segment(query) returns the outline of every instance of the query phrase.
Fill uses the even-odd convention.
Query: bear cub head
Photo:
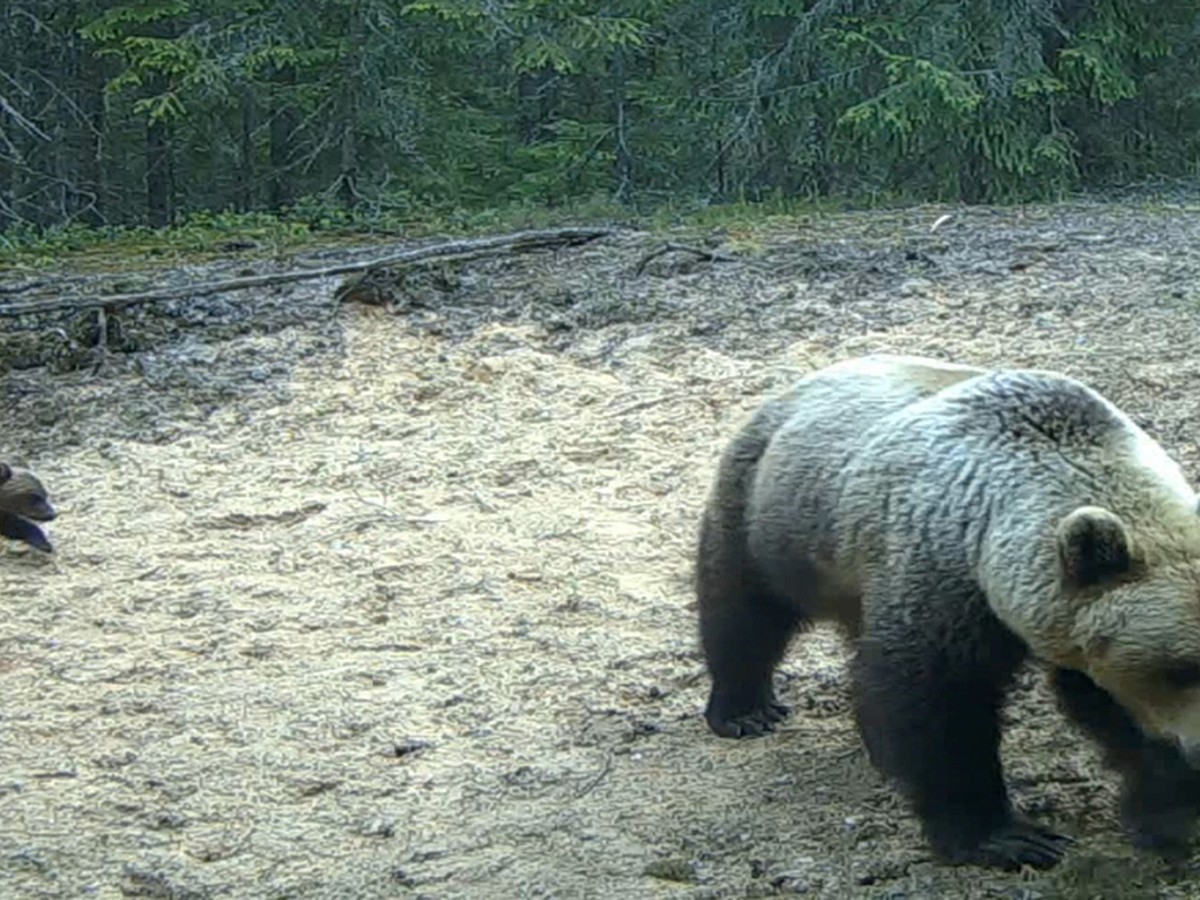
[[[53,521],[57,514],[49,500],[47,490],[39,479],[29,470],[0,462],[0,536],[24,542],[43,552],[52,552],[53,548],[41,527],[37,523]]]

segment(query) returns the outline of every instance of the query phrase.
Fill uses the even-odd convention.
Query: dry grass
[[[1154,280],[1166,268],[1185,281],[1197,272],[1198,224],[1120,209],[963,214],[935,270],[904,254],[930,251],[927,225],[940,211],[834,218],[801,234],[775,223],[733,239],[757,254],[746,267],[656,261],[657,273],[638,280],[629,273],[654,242],[640,235],[565,255],[473,267],[443,305],[397,317],[347,306],[335,344],[316,347],[297,323],[143,361],[173,375],[152,383],[135,371],[89,376],[10,375],[10,445],[37,465],[63,512],[50,531],[60,551],[50,559],[8,547],[0,557],[0,686],[0,894],[5,896],[298,897],[711,897],[803,892],[815,897],[1077,897],[1186,895],[1186,882],[1124,846],[1115,826],[1113,782],[1096,768],[1095,753],[1062,723],[1031,678],[1019,697],[1005,754],[1018,802],[1081,836],[1069,862],[1055,875],[1025,878],[931,864],[909,813],[864,762],[847,711],[841,649],[825,631],[799,641],[785,667],[783,694],[798,710],[781,733],[764,741],[718,741],[698,720],[708,684],[695,645],[690,585],[694,531],[718,451],[760,397],[830,359],[876,349],[1056,367],[1088,378],[1148,425],[1196,473],[1196,449],[1188,438],[1200,377],[1193,281],[1179,297]],[[1053,226],[1064,247],[1015,272],[1008,264]],[[1070,237],[1074,215],[1120,238],[1101,247]],[[1154,259],[1144,245],[1166,231],[1176,243]]]

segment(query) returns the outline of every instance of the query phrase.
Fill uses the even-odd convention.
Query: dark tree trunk
[[[628,110],[626,88],[625,55],[623,47],[617,47],[614,51],[611,64],[611,73],[614,119],[614,183],[614,196],[622,205],[628,205],[631,201],[633,185],[633,159],[628,145],[627,118]]]
[[[171,226],[174,219],[174,183],[169,128],[164,122],[147,123],[145,146],[147,209],[147,219],[151,227],[160,228]]]
[[[348,44],[352,49],[341,61],[342,74],[341,131],[339,138],[339,196],[347,207],[355,206],[359,198],[358,186],[359,166],[358,117],[362,76],[359,49],[362,45],[365,30],[362,10],[359,4],[354,4],[349,11]]]
[[[145,137],[145,179],[147,206],[147,220],[151,227],[158,228],[168,227],[173,224],[175,211],[175,184],[170,123],[160,120],[147,121]],[[160,95],[170,87],[164,76],[155,74],[148,78],[145,85],[146,95],[152,97]],[[154,23],[150,30],[152,35],[159,38],[169,39],[176,36],[176,23],[169,19]]]
[[[358,197],[357,183],[358,171],[358,150],[354,119],[352,115],[347,115],[343,123],[340,145],[339,182],[339,195],[343,203],[348,207],[352,207],[356,204]]]
[[[542,130],[553,117],[555,105],[555,88],[556,76],[553,70],[547,68],[534,72],[527,72],[520,75],[517,82],[518,104],[518,131],[521,142],[526,145],[537,143],[542,136]]]
[[[294,156],[292,144],[298,124],[295,108],[291,103],[290,88],[295,85],[296,74],[294,68],[288,67],[275,70],[272,79],[272,105],[269,129],[269,162],[271,169],[268,201],[271,209],[278,210],[292,203],[294,196],[292,177],[289,168]]]
[[[730,191],[729,147],[719,130],[713,145],[714,153],[713,165],[715,189],[718,199],[726,199]],[[719,41],[720,25],[715,15],[709,19],[709,70],[708,77],[710,89],[715,89],[720,79],[720,71],[718,65],[722,48]]]
[[[79,123],[80,138],[78,144],[78,214],[88,225],[99,226],[106,220],[102,135],[106,126],[103,89],[106,81],[103,63],[90,45],[80,42],[77,46],[80,76],[76,93],[76,103],[84,120]]]
[[[256,105],[251,87],[247,86],[242,89],[240,100],[240,118],[241,128],[239,157],[240,165],[237,175],[236,204],[240,211],[245,212],[253,209],[255,205],[254,188],[256,177],[254,138],[256,119]]]

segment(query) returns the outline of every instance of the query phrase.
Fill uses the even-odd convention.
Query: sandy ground
[[[61,510],[52,558],[10,544],[0,548],[0,895],[7,897],[756,897],[1186,897],[1196,874],[1137,855],[1118,834],[1113,778],[1097,768],[1097,753],[1060,719],[1032,671],[1015,697],[1003,752],[1017,804],[1079,838],[1055,873],[1006,875],[934,864],[907,809],[867,764],[851,722],[841,646],[823,629],[796,642],[780,674],[780,693],[797,711],[778,733],[761,741],[720,741],[702,726],[707,680],[696,646],[690,560],[700,510],[721,447],[759,400],[820,363],[869,350],[925,352],[966,362],[1045,365],[1082,375],[1111,395],[1198,475],[1192,428],[1200,383],[1200,218],[1188,206],[958,211],[956,223],[929,234],[937,209],[771,224],[720,238],[744,265],[659,260],[640,278],[632,266],[658,239],[639,234],[537,260],[474,265],[438,301],[383,310],[344,305],[331,324],[296,324],[204,342],[201,327],[173,348],[150,349],[100,373],[9,372],[2,449],[36,466]],[[223,378],[218,396],[162,371]]]

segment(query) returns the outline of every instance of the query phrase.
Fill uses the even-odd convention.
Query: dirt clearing
[[[1194,874],[1136,855],[1118,834],[1115,781],[1098,768],[1096,751],[1061,720],[1032,672],[1021,684],[1004,753],[1017,804],[1078,837],[1066,863],[1051,875],[1010,875],[934,865],[911,815],[866,762],[851,721],[840,647],[824,629],[797,641],[782,670],[780,694],[796,711],[777,735],[743,743],[712,737],[699,718],[708,686],[696,645],[690,581],[696,525],[718,454],[741,420],[764,397],[819,364],[873,350],[922,353],[974,364],[1041,365],[1082,377],[1109,395],[1200,477],[1194,430],[1200,394],[1200,207],[1183,202],[961,210],[932,233],[942,209],[817,216],[670,238],[713,245],[733,263],[668,253],[635,270],[663,238],[630,233],[578,249],[423,269],[398,278],[392,309],[332,304],[333,280],[130,313],[123,326],[137,352],[115,354],[98,374],[27,367],[5,374],[0,452],[29,461],[44,478],[62,515],[50,528],[56,556],[0,547],[0,895],[15,897],[750,897],[1186,897]],[[21,321],[0,332],[0,351],[62,339]]]

